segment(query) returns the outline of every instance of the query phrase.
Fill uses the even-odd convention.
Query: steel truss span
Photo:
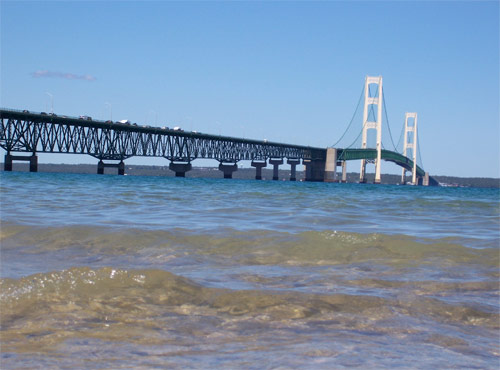
[[[89,120],[85,117],[79,118],[16,111],[1,109],[0,113],[1,117],[0,136],[0,146],[8,152],[88,154],[101,160],[123,160],[134,156],[163,157],[176,162],[189,162],[198,158],[214,159],[222,163],[226,162],[233,163],[243,160],[266,160],[270,158],[281,158],[315,160],[324,160],[327,149],[227,137],[151,127],[136,126],[128,124]]]

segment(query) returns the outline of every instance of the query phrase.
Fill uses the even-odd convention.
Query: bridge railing
[[[24,110],[9,108],[5,108],[1,107],[0,110],[2,112],[12,112],[24,114],[30,114],[40,116],[44,116],[46,115],[52,117],[61,117],[65,118],[78,120],[81,117],[71,116],[65,115],[61,116],[55,113],[39,112],[24,109]],[[103,120],[94,120],[97,122],[106,122]]]

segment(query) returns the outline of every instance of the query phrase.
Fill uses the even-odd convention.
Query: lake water
[[[238,180],[86,175],[12,172],[0,174],[1,194],[1,369],[24,368],[242,368],[255,369],[296,368],[320,369],[341,368],[499,368],[499,295],[500,198],[498,189],[451,188]]]

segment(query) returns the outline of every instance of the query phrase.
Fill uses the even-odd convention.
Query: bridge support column
[[[378,151],[377,154],[377,158],[375,161],[375,178],[373,181],[374,184],[378,184],[382,183],[382,181],[380,175],[380,165],[382,161],[380,154],[380,151]]]
[[[342,183],[346,183],[347,182],[347,178],[346,165],[347,161],[343,160],[345,161],[342,161],[342,177],[341,181]]]
[[[422,183],[423,186],[429,186],[430,182],[429,177],[429,173],[427,172],[425,172],[424,177]]]
[[[360,179],[359,182],[362,183],[366,183],[366,161],[367,160],[363,159],[361,161],[360,175]]]
[[[101,159],[98,163],[97,168],[97,174],[104,174],[104,163]]]
[[[185,177],[185,173],[191,170],[192,166],[190,162],[171,162],[169,165],[169,169],[175,172],[175,177]]]
[[[30,156],[14,156],[9,153],[5,155],[4,166],[4,171],[12,171],[13,167],[13,161],[17,160],[18,161],[29,161],[29,171],[32,172],[37,172],[38,168],[38,157],[34,154]]]
[[[359,183],[361,184],[365,184],[366,182],[366,159],[362,159],[361,162],[361,167],[359,173]]]
[[[30,158],[30,172],[38,172],[38,158],[37,156],[33,154]]]
[[[219,170],[223,172],[224,176],[224,178],[231,179],[232,177],[233,172],[237,171],[238,168],[236,163],[225,163],[223,162],[219,164]]]
[[[325,171],[325,160],[302,160],[306,168],[305,171],[305,181],[309,181],[320,182],[324,181]]]
[[[13,164],[12,155],[8,154],[5,155],[4,166],[4,171],[12,171]]]
[[[262,180],[262,168],[267,166],[267,164],[265,160],[263,161],[253,161],[251,162],[251,166],[256,168],[256,175],[255,179],[258,180]]]
[[[104,174],[104,170],[106,167],[111,168],[117,168],[118,170],[118,175],[124,175],[125,173],[125,166],[123,160],[118,163],[104,163],[102,159],[98,162],[97,169],[97,174]]]
[[[291,172],[290,181],[296,181],[296,167],[299,163],[300,165],[300,159],[290,158],[287,161],[287,165],[288,163],[291,167]]]
[[[381,160],[376,159],[372,161],[369,162],[375,164],[375,173],[374,184],[379,184],[381,183],[380,164]],[[368,161],[369,160],[363,159],[362,162],[360,174],[360,183],[367,183],[366,174],[366,165]]]
[[[283,159],[270,159],[269,162],[271,164],[274,166],[273,169],[273,180],[278,180],[279,178],[279,165],[280,165],[284,164]]]
[[[337,150],[334,148],[327,148],[324,179],[325,182],[334,182],[336,181],[336,177],[337,155]]]
[[[125,165],[123,161],[120,161],[119,165],[118,163],[118,175],[125,175]]]

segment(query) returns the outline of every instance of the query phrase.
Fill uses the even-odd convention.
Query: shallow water
[[[80,368],[298,368],[388,368],[497,368],[500,364],[499,331],[499,277],[500,205],[498,189],[465,189],[259,181],[31,173],[1,173],[1,184],[1,368],[75,367]]]

